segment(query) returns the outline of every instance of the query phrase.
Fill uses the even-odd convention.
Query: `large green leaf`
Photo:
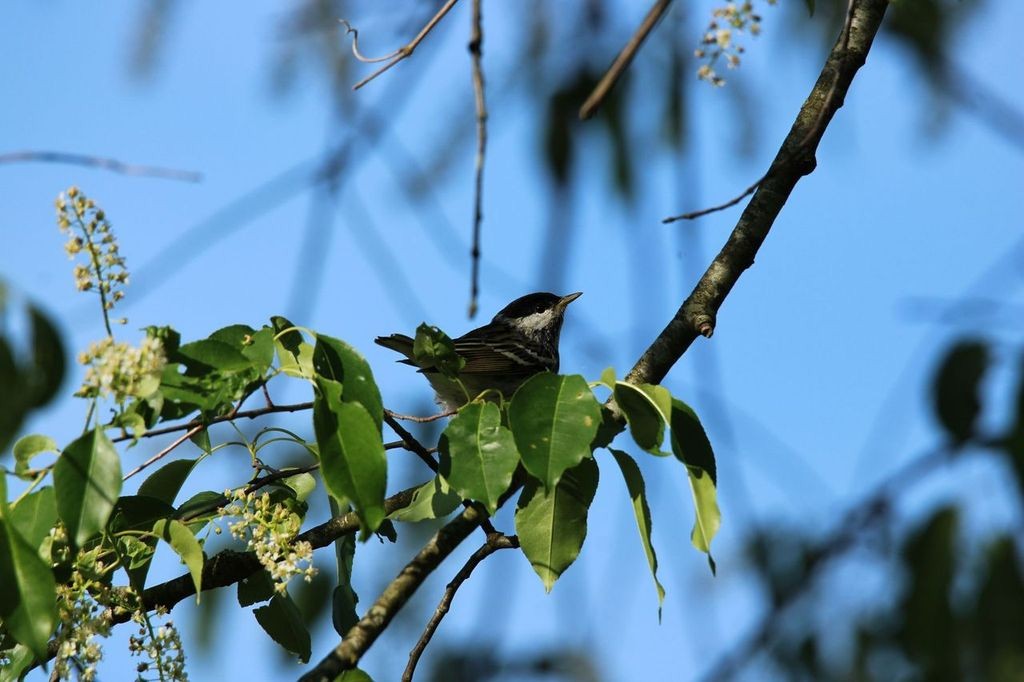
[[[156,522],[153,527],[153,533],[169,544],[188,569],[196,590],[196,601],[199,602],[201,593],[201,582],[204,559],[201,545],[190,529],[179,521],[165,519]]]
[[[261,569],[238,582],[237,591],[237,599],[240,606],[245,607],[253,604],[270,600],[276,594],[274,581],[266,570]]]
[[[150,475],[140,486],[137,495],[153,497],[172,505],[178,493],[199,459],[184,459],[171,461]],[[207,433],[204,428],[203,433]]]
[[[190,376],[197,376],[212,371],[218,371],[227,373],[242,372],[253,369],[253,364],[239,349],[228,343],[214,339],[208,338],[185,344],[180,347],[175,355],[175,361],[185,364]]]
[[[544,372],[531,377],[516,392],[508,409],[509,424],[525,468],[548,488],[555,487],[564,471],[577,465],[591,453],[591,445],[601,420],[601,409],[585,379],[577,375],[562,376]]]
[[[443,433],[440,442],[440,473],[463,499],[480,501],[492,515],[496,511],[499,498],[509,488],[519,457],[512,433],[502,425],[500,409],[492,402],[471,402],[460,409],[458,413],[450,422]]]
[[[261,374],[265,373],[273,361],[274,352],[273,331],[267,326],[257,331],[246,325],[236,324],[218,330],[210,335],[210,339],[226,343],[242,353],[256,370]]]
[[[663,442],[665,428],[670,418],[672,397],[665,387],[649,384],[635,385],[624,382],[616,382],[613,394],[616,402],[626,417],[632,437],[641,448],[653,454],[662,454],[660,450]]]
[[[317,380],[318,394],[314,400],[313,421],[321,463],[321,474],[329,492],[338,502],[351,502],[367,531],[376,530],[385,516],[383,503],[385,494],[387,461],[378,426],[366,408],[360,402],[343,402],[342,397],[342,386],[337,382],[321,378]]]
[[[12,512],[7,505],[6,481],[0,474],[0,587],[0,621],[16,640],[27,647],[41,660],[45,660],[47,642],[56,624],[56,588],[53,575],[48,564],[41,559],[36,547],[23,537],[11,519]]]
[[[16,505],[9,508],[8,519],[17,532],[33,547],[38,548],[56,523],[57,517],[56,501],[53,487],[47,486],[28,495],[19,501]]]
[[[342,401],[347,402],[358,402],[363,406],[374,420],[379,432],[383,416],[383,404],[379,391],[368,363],[357,351],[343,341],[318,333],[316,345],[313,350],[313,367],[318,376],[338,382],[342,384]]]
[[[303,663],[308,662],[311,652],[311,642],[309,633],[303,621],[301,613],[289,596],[275,595],[268,605],[258,608],[254,612],[257,621],[272,639],[288,651],[297,655]]]
[[[657,591],[659,620],[661,616],[661,610],[665,595],[665,591],[657,576],[658,562],[651,538],[652,524],[650,510],[646,494],[645,483],[640,470],[633,458],[623,451],[610,449],[623,475],[632,504],[633,510],[641,541]]]
[[[32,364],[27,376],[27,400],[30,407],[39,407],[51,401],[57,393],[65,373],[65,357],[63,344],[55,327],[48,317],[33,305],[28,307],[31,324],[32,348]]]
[[[522,550],[543,582],[546,590],[550,591],[554,583],[578,556],[586,536],[587,512],[596,492],[599,478],[597,465],[593,458],[587,458],[574,468],[565,472],[557,486],[546,490],[535,478],[528,481],[519,499],[515,515],[515,526]]]
[[[103,530],[122,488],[122,475],[119,455],[102,429],[95,429],[84,434],[65,448],[55,465],[53,473],[58,513],[75,545],[80,547]]]
[[[452,490],[443,477],[436,476],[430,480],[417,487],[413,494],[412,500],[408,506],[398,509],[388,516],[391,520],[404,522],[415,522],[446,517],[457,508],[463,498]]]
[[[711,543],[721,524],[721,515],[717,502],[716,482],[717,478],[716,464],[710,442],[695,412],[689,406],[677,399],[672,400],[672,445],[674,453],[686,466],[695,512],[695,521],[691,534],[691,541],[696,548],[706,553],[713,574],[716,569],[710,550]]]

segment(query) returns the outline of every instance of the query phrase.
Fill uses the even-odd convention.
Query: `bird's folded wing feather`
[[[454,340],[455,350],[467,361],[460,374],[531,374],[537,372],[539,367],[550,368],[553,364],[553,358],[538,355],[523,345],[505,326],[492,323],[472,331]]]

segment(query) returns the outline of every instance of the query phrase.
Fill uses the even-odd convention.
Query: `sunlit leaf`
[[[512,433],[501,424],[501,413],[496,404],[488,402],[471,402],[460,409],[458,413],[449,423],[440,439],[440,471],[451,486],[462,498],[480,501],[492,514],[496,509],[499,498],[509,488],[519,457]]]
[[[422,368],[432,368],[449,378],[455,378],[460,370],[465,366],[465,359],[456,352],[454,344],[448,336],[438,328],[424,323],[417,328],[413,349],[414,358],[417,365]]]
[[[28,468],[30,460],[37,455],[47,452],[59,453],[59,448],[54,440],[48,436],[39,434],[31,434],[21,438],[14,444],[13,451],[16,463],[15,472],[20,475],[24,473]]]
[[[53,473],[58,513],[75,545],[81,547],[103,529],[118,498],[122,487],[122,475],[119,455],[102,429],[95,429],[83,435],[66,447],[56,462]]]
[[[709,440],[695,412],[681,400],[673,399],[672,404],[671,429],[672,450],[676,457],[686,465],[695,511],[695,520],[691,535],[691,541],[696,548],[706,553],[713,573],[717,570],[710,550],[712,540],[720,528],[721,515],[717,502],[717,470],[713,451]]]
[[[57,517],[56,501],[53,487],[46,486],[26,496],[15,505],[10,507],[8,513],[8,519],[16,531],[33,547],[38,548],[56,523]]]
[[[516,392],[508,409],[509,424],[526,470],[549,488],[555,486],[564,471],[575,466],[591,453],[591,444],[601,420],[601,409],[585,379],[577,375],[564,376],[545,372],[531,377]]]
[[[385,494],[387,462],[378,427],[373,418],[360,402],[343,402],[341,384],[330,380],[317,379],[318,393],[314,401],[313,420],[321,463],[321,475],[330,494],[340,501],[350,501],[354,506],[367,531],[374,531],[385,517],[383,502]]]
[[[341,401],[360,403],[374,420],[379,431],[381,427],[383,414],[383,403],[371,370],[365,359],[354,349],[343,341],[318,333],[316,345],[313,351],[313,368],[318,376],[338,382],[342,384]]]
[[[641,448],[653,454],[662,454],[660,449],[663,443],[665,430],[670,418],[671,406],[671,396],[667,390],[660,386],[652,385],[635,385],[620,381],[615,384],[614,393],[615,401],[626,417],[632,437]]]
[[[634,514],[643,547],[657,592],[659,621],[661,617],[661,610],[665,595],[665,591],[657,576],[658,562],[651,538],[652,523],[650,510],[646,494],[646,486],[640,470],[635,461],[625,452],[614,449],[610,449],[619,467],[625,481],[632,504]]]
[[[169,544],[185,565],[189,572],[196,590],[196,601],[199,602],[201,593],[201,584],[204,559],[201,545],[188,527],[176,520],[160,520],[153,525],[153,533]]]
[[[587,533],[587,513],[598,486],[598,468],[593,458],[586,458],[576,467],[565,472],[557,486],[547,490],[533,478],[528,481],[520,497],[515,514],[515,526],[522,550],[549,592],[562,573],[577,559]]]
[[[452,490],[443,477],[437,476],[417,487],[414,492],[411,503],[407,506],[397,510],[388,516],[391,520],[404,522],[415,522],[446,517],[456,509],[460,504],[462,497]]]

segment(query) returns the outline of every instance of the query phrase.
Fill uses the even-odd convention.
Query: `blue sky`
[[[390,408],[421,412],[429,407],[427,387],[371,340],[377,334],[411,330],[424,318],[455,334],[477,325],[515,296],[543,287],[536,264],[548,217],[550,184],[536,157],[533,119],[513,98],[493,96],[484,224],[481,317],[467,321],[472,164],[472,137],[432,188],[431,205],[411,206],[394,179],[427,159],[454,119],[472,105],[464,46],[469,7],[458,7],[415,56],[357,93],[360,107],[408,89],[381,142],[355,147],[353,171],[331,211],[312,214],[309,190],[267,209],[276,189],[250,193],[285,169],[309,160],[349,131],[335,124],[325,80],[303,70],[288,97],[274,97],[267,71],[285,42],[276,26],[287,10],[282,3],[255,2],[239,8],[203,2],[176,7],[154,75],[140,80],[127,67],[140,16],[135,2],[7,4],[0,27],[6,53],[0,151],[59,150],[202,172],[199,184],[130,177],[80,167],[38,164],[0,165],[5,250],[0,275],[55,315],[75,352],[103,334],[95,302],[76,293],[51,208],[57,192],[75,183],[105,207],[134,277],[126,298],[127,339],[147,324],[171,324],[189,340],[236,321],[258,326],[276,313],[351,342],[370,359]],[[668,595],[661,625],[622,483],[606,462],[584,554],[547,596],[522,556],[501,552],[466,585],[433,645],[485,645],[507,654],[566,644],[589,651],[609,680],[693,678],[756,619],[762,607],[739,553],[745,529],[783,523],[822,529],[897,464],[933,442],[925,388],[940,349],[967,332],[1019,340],[1020,325],[999,326],[968,305],[940,324],[930,312],[966,297],[1020,303],[1020,258],[1006,266],[1007,253],[1020,243],[1024,169],[1022,151],[955,106],[936,135],[928,133],[937,105],[898,45],[881,38],[819,149],[817,170],[799,184],[764,246],[723,307],[714,339],[696,342],[665,383],[703,414],[718,454],[723,528],[716,542],[717,579],[688,542],[691,514],[683,471],[666,461],[646,461],[657,545]],[[571,308],[562,341],[563,370],[594,378],[609,364],[623,373],[665,324],[738,217],[737,209],[690,224],[660,225],[661,217],[727,199],[763,172],[821,66],[820,49],[786,50],[790,27],[779,10],[765,9],[765,37],[750,43],[741,78],[757,118],[755,144],[746,156],[735,151],[743,123],[729,90],[691,89],[695,134],[681,162],[665,152],[646,160],[637,201],[627,207],[611,196],[597,152],[585,151],[573,227],[580,238],[565,261],[566,289],[586,292]],[[1024,6],[989,2],[949,51],[972,76],[1024,110],[1024,84],[1005,56],[1017,53]],[[193,679],[260,673],[281,660],[249,614],[240,611],[216,635],[213,657],[193,656]],[[357,556],[356,581],[365,604],[399,565],[393,549],[370,542]],[[366,659],[367,670],[389,680],[417,634],[412,626],[383,636]],[[84,405],[68,399],[42,412],[29,426],[67,442],[80,429]],[[515,24],[510,9],[490,9],[487,60],[507,58]],[[471,546],[469,542],[416,596],[419,624]],[[326,255],[318,292],[302,288],[312,280],[302,246],[311,219],[320,227],[315,250]],[[222,487],[246,475],[243,456],[210,462],[209,477]],[[965,472],[961,489],[1003,490],[998,470],[980,465]],[[975,510],[980,526],[1004,523],[1008,513],[996,503]],[[364,52],[387,51],[398,34],[384,31],[386,40],[363,36]],[[314,635],[314,659],[324,656],[334,637],[329,628]],[[421,473],[396,461],[392,487]],[[108,646],[110,680],[124,660],[115,643]],[[249,197],[225,219],[208,219],[239,197]],[[162,445],[149,443],[127,456],[134,464]],[[274,395],[278,401],[306,399],[298,387]],[[185,625],[195,607],[183,603],[174,614]],[[930,496],[958,495],[956,487],[937,485]],[[309,430],[307,417],[280,422]],[[180,572],[170,561],[153,578]],[[623,8],[628,27],[640,9]],[[483,626],[497,612],[500,624]]]

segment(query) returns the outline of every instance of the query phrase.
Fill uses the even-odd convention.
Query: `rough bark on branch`
[[[811,92],[804,103],[774,160],[725,244],[670,322],[645,352],[627,376],[627,380],[636,383],[660,383],[671,368],[699,335],[710,337],[714,331],[718,310],[744,270],[752,265],[757,252],[800,178],[812,172],[816,165],[815,152],[829,122],[842,104],[854,77],[863,64],[889,4],[889,0],[852,0],[847,23],[831,51]]]

